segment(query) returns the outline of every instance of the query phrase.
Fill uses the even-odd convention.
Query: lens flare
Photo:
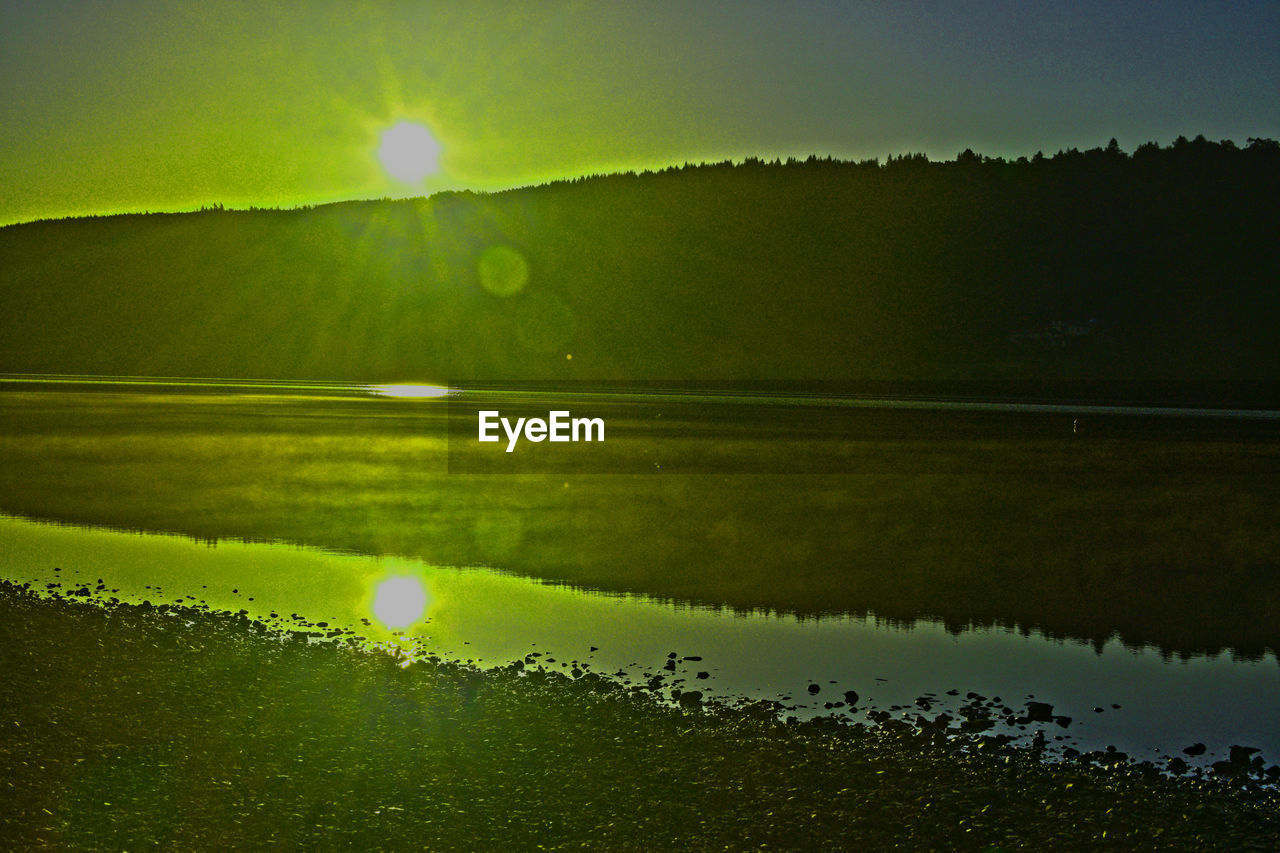
[[[498,244],[487,248],[479,258],[478,267],[479,280],[483,288],[491,294],[502,297],[510,297],[522,291],[529,280],[529,265],[522,253],[510,246]]]

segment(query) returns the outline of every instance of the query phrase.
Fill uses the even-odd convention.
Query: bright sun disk
[[[405,183],[417,183],[437,171],[440,152],[440,145],[428,128],[421,124],[407,121],[401,121],[381,133],[377,155],[383,167],[390,176]]]

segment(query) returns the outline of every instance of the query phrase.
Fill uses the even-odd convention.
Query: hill
[[[651,173],[598,176],[493,194],[445,193],[425,199],[341,203],[305,209],[130,215],[37,222],[0,228],[0,371],[396,381],[411,379],[601,379],[1042,380],[1046,379],[1273,380],[1280,376],[1280,240],[1280,144],[1253,139],[1244,147],[1198,139],[1124,153],[1115,146],[1007,162],[964,152],[954,161],[932,163],[919,154],[860,164],[825,160],[704,164]]]

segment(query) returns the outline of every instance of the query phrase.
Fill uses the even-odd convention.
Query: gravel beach
[[[433,659],[406,665],[392,656],[270,630],[241,617],[186,608],[86,603],[5,583],[0,591],[0,786],[4,788],[0,841],[6,849],[538,849],[1196,849],[1273,849],[1280,836],[1280,798],[1243,775],[1172,779],[1151,767],[1104,759],[1051,765],[991,740],[959,741],[901,723],[869,727],[821,721],[799,724],[779,721],[768,709],[712,708],[690,698],[678,707],[586,672],[577,679],[516,666],[484,672]]]

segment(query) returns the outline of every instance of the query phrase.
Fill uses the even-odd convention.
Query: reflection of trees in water
[[[844,611],[906,624],[916,619],[939,619],[952,631],[993,624],[1101,643],[1114,636],[1178,655],[1231,650],[1249,658],[1280,647],[1274,614],[1280,611],[1280,495],[1274,488],[1280,460],[1274,440],[1222,438],[1144,439],[1094,418],[1088,435],[1073,439],[1063,416],[1040,438],[1033,421],[1019,437],[937,435],[925,416],[857,420],[839,473],[813,473],[831,445],[813,441],[744,444],[744,452],[785,454],[799,473],[445,475],[442,446],[424,435],[425,421],[406,416],[402,401],[372,401],[387,417],[356,417],[363,403],[319,404],[312,401],[173,403],[100,399],[91,421],[75,417],[76,406],[33,406],[13,395],[1,398],[0,510],[36,517],[219,538],[283,540],[368,553],[417,557],[436,565],[483,565],[596,589],[709,605],[816,615]],[[668,468],[704,453],[706,442],[666,443]]]

